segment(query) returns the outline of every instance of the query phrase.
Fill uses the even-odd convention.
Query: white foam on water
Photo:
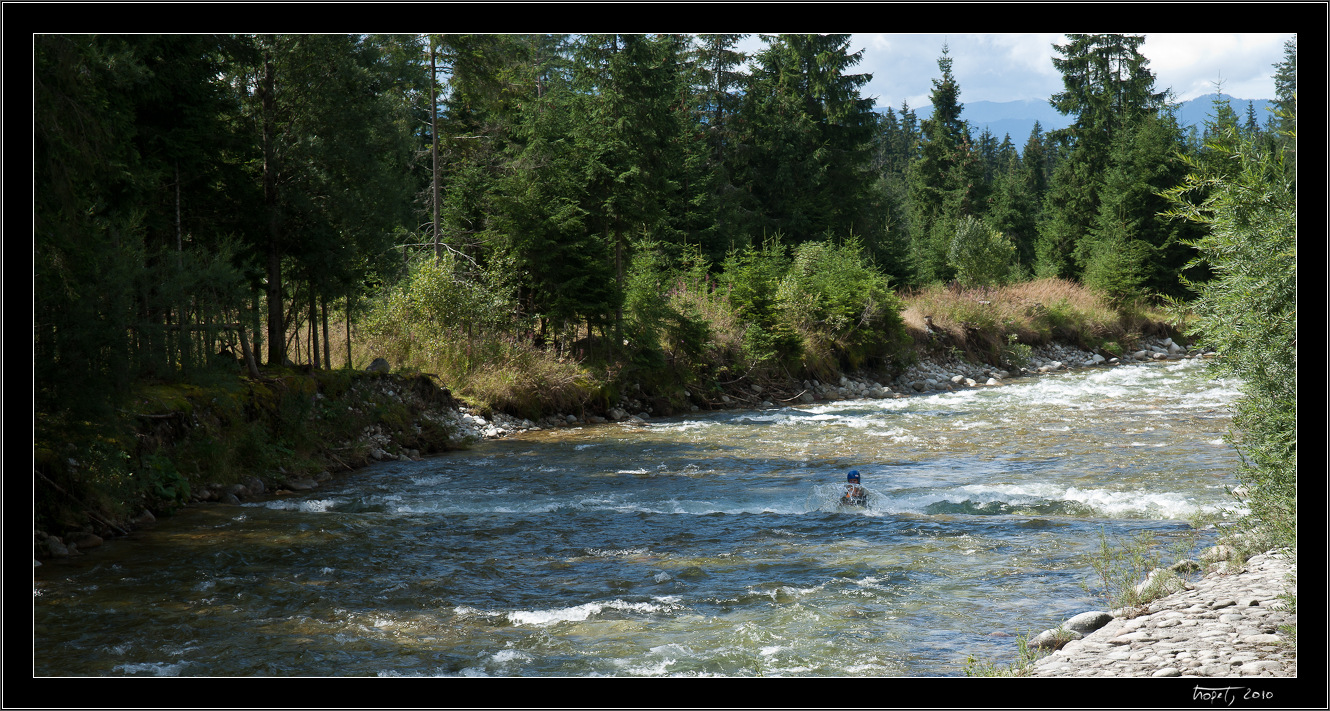
[[[174,677],[179,676],[186,662],[169,663],[165,662],[147,662],[145,663],[128,663],[115,666],[111,671],[124,674],[135,675],[145,673],[154,676]]]
[[[579,451],[583,450],[597,446],[596,444],[579,444],[574,446],[574,450]]]
[[[243,503],[242,506],[260,507],[277,510],[291,510],[312,513],[326,513],[340,502],[332,499],[292,500],[273,500],[262,502]]]
[[[696,429],[702,429],[714,427],[719,423],[703,420],[687,420],[682,422],[659,425],[655,426],[660,430],[668,432],[678,432]]]
[[[1200,512],[1216,512],[1221,506],[1200,506],[1183,494],[1172,492],[1161,492],[1153,493],[1145,491],[1117,492],[1101,489],[1081,489],[1070,486],[1062,495],[1064,500],[1080,503],[1111,517],[1125,517],[1131,515],[1149,516],[1164,519],[1186,519]]]
[[[641,547],[636,548],[614,549],[603,549],[597,548],[585,549],[584,554],[590,557],[607,558],[649,556],[654,554],[649,549]]]
[[[585,621],[608,610],[645,614],[670,611],[678,608],[674,605],[639,602],[635,603],[616,599],[608,602],[593,602],[575,606],[542,610],[521,610],[508,612],[507,617],[512,624],[543,627],[566,622],[578,622]]]
[[[1083,489],[1076,487],[1064,487],[1052,484],[1032,483],[1028,484],[975,484],[908,494],[885,493],[876,508],[891,514],[906,513],[924,514],[930,505],[941,502],[960,504],[967,501],[980,506],[999,503],[1015,506],[1061,501],[1083,505],[1104,516],[1113,517],[1143,516],[1164,519],[1186,519],[1200,511],[1215,511],[1221,506],[1200,506],[1185,494],[1174,492],[1116,491],[1100,488]]]
[[[453,481],[453,477],[445,474],[433,474],[431,475],[411,476],[410,479],[414,484],[422,486],[435,486]]]

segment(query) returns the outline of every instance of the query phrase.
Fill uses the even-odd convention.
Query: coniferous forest
[[[1000,137],[970,128],[946,46],[939,53],[927,120],[905,106],[875,110],[847,35],[765,35],[761,52],[738,52],[743,35],[452,35],[400,36],[34,35],[34,410],[38,458],[71,442],[120,442],[111,430],[146,384],[203,387],[222,379],[270,377],[288,369],[364,368],[375,358],[432,375],[461,397],[524,417],[601,403],[631,383],[668,399],[685,388],[702,392],[742,378],[823,378],[856,369],[887,371],[908,362],[913,345],[902,313],[913,294],[978,293],[1033,281],[1076,285],[1120,312],[1166,311],[1196,341],[1213,345],[1251,389],[1239,414],[1252,469],[1271,493],[1296,483],[1296,46],[1274,67],[1280,111],[1265,118],[1219,102],[1200,134],[1182,128],[1132,35],[1069,35],[1053,52],[1065,89],[1048,99],[1072,124],[1063,130]],[[1057,336],[997,322],[990,347]],[[1284,516],[1279,498],[1261,515]]]

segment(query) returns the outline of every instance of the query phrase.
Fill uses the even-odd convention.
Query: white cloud
[[[1222,79],[1225,93],[1244,99],[1274,98],[1273,65],[1283,60],[1283,43],[1291,34],[1161,34],[1147,34],[1140,51],[1150,60],[1150,69],[1156,74],[1156,86],[1161,89],[1172,88],[1178,100],[1185,100],[1213,92],[1215,82]]]
[[[899,34],[867,33],[851,35],[850,51],[864,50],[863,59],[854,71],[874,74],[873,80],[862,89],[863,95],[875,97],[878,106],[899,108],[905,100],[914,108],[931,103],[932,81],[940,76],[937,61],[946,42],[961,92],[961,102],[986,101],[1045,100],[1063,88],[1060,73],[1053,67],[1054,45],[1067,42],[1064,34]],[[1283,59],[1283,41],[1293,34],[1148,34],[1140,49],[1150,61],[1158,91],[1171,88],[1179,101],[1213,92],[1215,79],[1223,78],[1225,93],[1243,99],[1274,98],[1273,65]],[[754,53],[765,46],[756,34],[741,45],[742,50]]]

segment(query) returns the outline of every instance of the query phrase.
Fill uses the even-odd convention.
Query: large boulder
[[[387,360],[381,357],[373,360],[371,364],[366,368],[366,372],[379,372],[386,373],[390,372],[391,368]]]
[[[1102,611],[1091,611],[1078,614],[1064,622],[1062,628],[1083,635],[1088,635],[1106,625],[1114,619],[1110,613]]]

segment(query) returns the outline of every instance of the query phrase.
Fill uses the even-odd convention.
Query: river
[[[1226,509],[1239,456],[1223,441],[1238,383],[1212,379],[1199,359],[1075,371],[948,393],[757,411],[726,411],[652,420],[649,427],[607,425],[530,432],[421,461],[380,464],[333,479],[316,491],[244,503],[194,507],[79,558],[47,561],[34,572],[34,675],[44,676],[961,676],[968,656],[1002,664],[1016,657],[1016,635],[1033,634],[1105,602],[1084,588],[1102,534],[1116,540],[1146,529],[1172,539],[1188,529],[1188,517]],[[859,470],[871,498],[863,509],[843,510],[834,502],[849,469]]]

